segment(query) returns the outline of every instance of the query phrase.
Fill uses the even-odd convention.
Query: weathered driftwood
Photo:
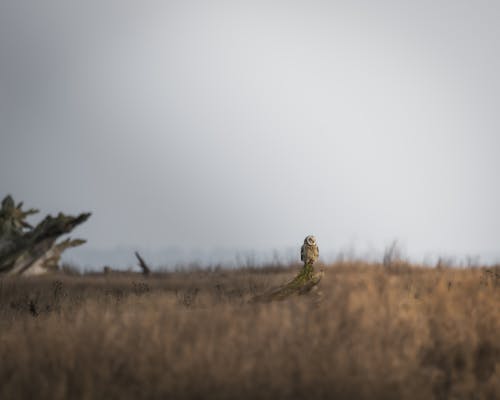
[[[17,275],[32,275],[41,274],[57,269],[62,252],[68,248],[78,246],[86,242],[81,239],[69,239],[56,243],[59,237],[70,232],[78,225],[84,222],[90,217],[91,213],[83,213],[77,216],[70,216],[59,213],[56,217],[46,216],[35,228],[26,222],[27,217],[39,211],[34,209],[23,211],[23,203],[16,204],[11,196],[6,196],[2,202],[0,212],[0,274]]]

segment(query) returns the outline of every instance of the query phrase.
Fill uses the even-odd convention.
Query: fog
[[[132,247],[146,250],[157,263],[193,258],[213,262],[230,254],[293,254],[307,234],[316,234],[323,255],[333,257],[349,249],[361,254],[380,251],[396,238],[409,256],[418,261],[437,255],[460,257],[471,254],[487,261],[500,260],[500,188],[498,183],[500,139],[498,111],[500,104],[500,7],[498,3],[459,1],[251,1],[89,1],[81,2],[0,0],[0,196],[8,193],[45,213],[91,211],[94,216],[74,233],[89,240],[83,248],[68,252],[67,259],[83,264],[118,262],[111,254],[127,254]]]

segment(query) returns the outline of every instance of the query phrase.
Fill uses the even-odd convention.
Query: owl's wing
[[[304,256],[305,249],[305,245],[302,245],[301,248],[301,261],[304,261],[305,255]]]

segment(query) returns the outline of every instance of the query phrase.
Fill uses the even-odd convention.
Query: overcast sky
[[[488,1],[188,1],[42,1],[0,0],[0,196],[9,193],[46,213],[92,211],[94,216],[74,234],[88,239],[87,248],[104,250],[126,245],[160,250],[170,246],[267,250],[298,247],[306,234],[315,233],[322,250],[334,252],[352,245],[360,249],[381,249],[397,237],[412,257],[423,259],[428,253],[489,256],[500,253],[500,23],[500,3]]]

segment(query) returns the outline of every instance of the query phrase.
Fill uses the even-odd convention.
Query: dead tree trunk
[[[23,202],[16,206],[12,197],[7,195],[2,202],[0,213],[0,274],[17,275],[32,275],[41,274],[57,269],[62,252],[68,248],[83,244],[86,240],[78,239],[73,240],[69,239],[56,243],[59,237],[72,231],[75,227],[84,222],[90,217],[91,213],[83,213],[75,217],[59,213],[56,217],[48,216],[34,228],[26,222],[26,217],[39,211],[34,209],[22,211]]]
[[[151,272],[151,270],[144,260],[140,255],[138,251],[136,251],[135,254],[138,260],[139,265],[142,270],[144,275],[149,275]]]

